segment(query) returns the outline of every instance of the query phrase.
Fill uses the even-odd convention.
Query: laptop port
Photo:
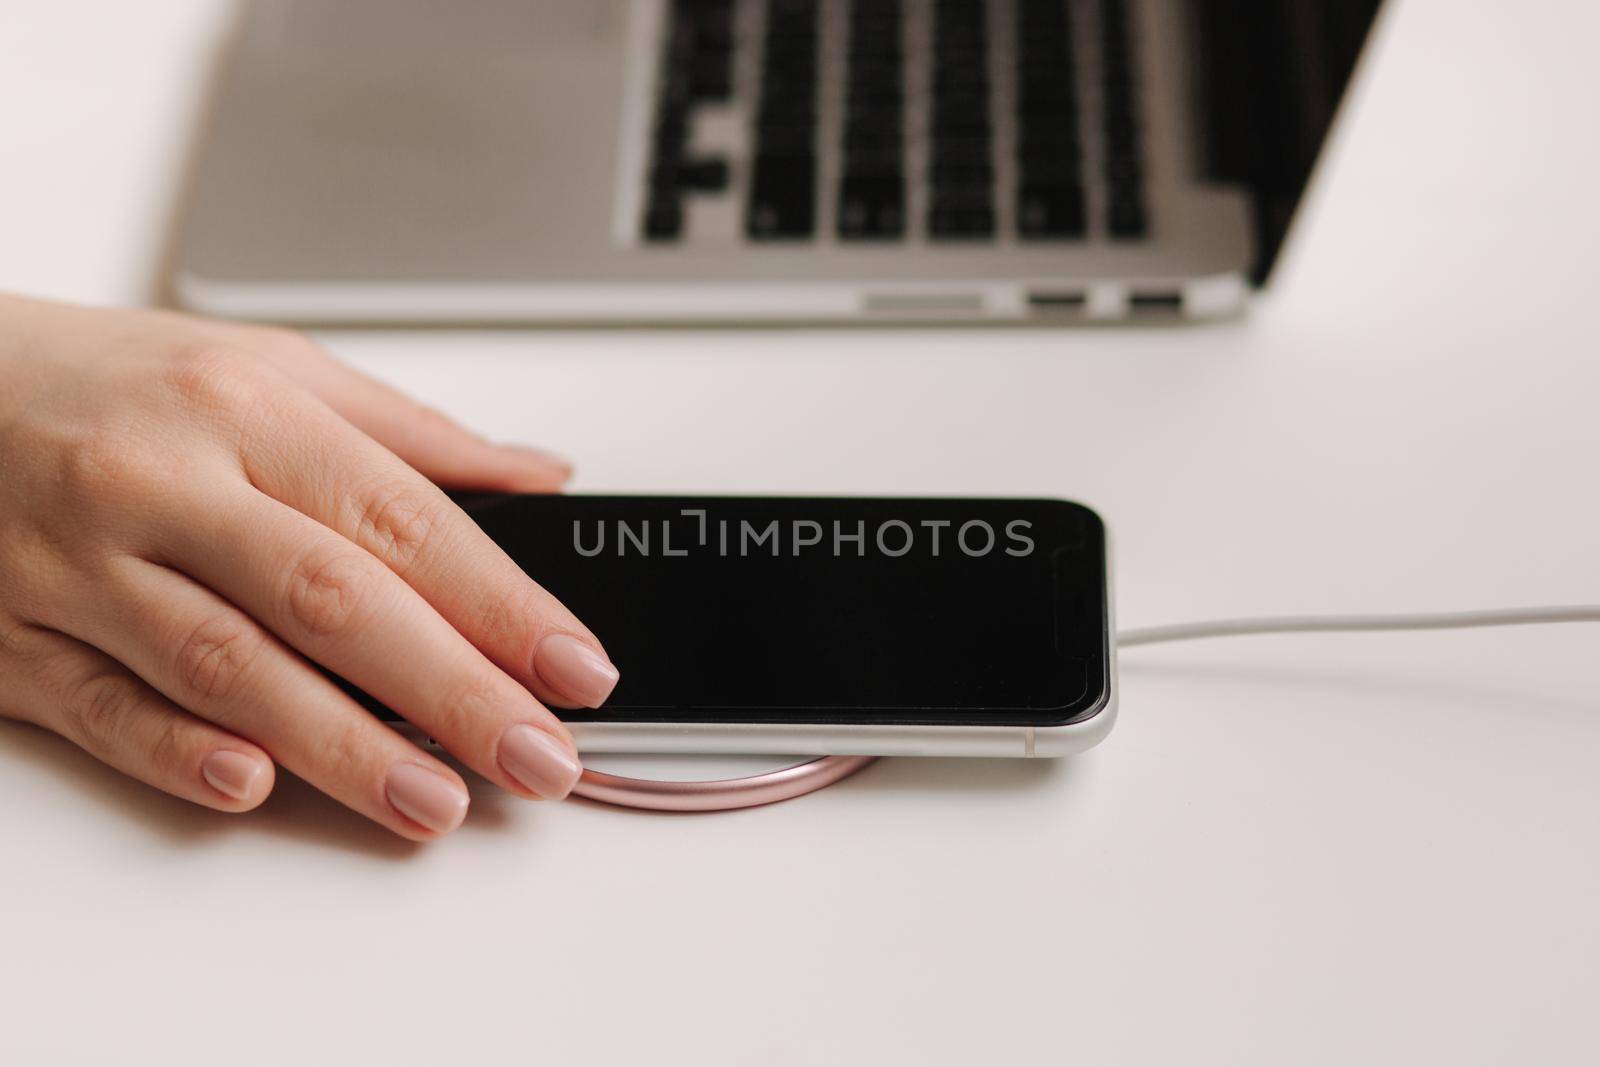
[[[1030,309],[1037,313],[1049,314],[1070,313],[1081,313],[1087,304],[1087,294],[1081,291],[1042,291],[1030,291],[1027,295],[1027,302]]]
[[[1131,315],[1150,316],[1173,316],[1181,314],[1183,310],[1183,297],[1181,292],[1170,292],[1153,291],[1149,292],[1134,292],[1129,295],[1129,311]]]

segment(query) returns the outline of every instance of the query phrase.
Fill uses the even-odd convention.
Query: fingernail
[[[447,833],[459,826],[466,813],[469,801],[465,790],[438,774],[416,764],[397,764],[389,773],[386,782],[386,795],[391,805],[410,820],[436,833]]]
[[[236,800],[243,800],[249,797],[253,784],[264,769],[261,761],[236,751],[220,750],[212,753],[203,760],[201,770],[204,780],[216,790]]]
[[[567,698],[584,707],[599,707],[610,694],[620,677],[619,671],[604,656],[576,637],[566,634],[553,634],[543,639],[534,653],[533,665],[540,678]]]
[[[502,767],[521,784],[546,799],[562,799],[570,793],[581,773],[581,765],[574,751],[551,734],[526,724],[510,726],[502,735],[498,747],[498,758]]]
[[[511,444],[500,446],[506,450],[563,470],[570,475],[574,468],[573,462],[568,458],[556,453],[546,450],[529,446]]]

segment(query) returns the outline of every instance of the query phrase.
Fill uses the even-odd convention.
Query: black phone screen
[[[621,681],[603,708],[558,711],[570,721],[1057,725],[1087,718],[1103,707],[1110,686],[1105,539],[1099,516],[1079,504],[1048,500],[545,496],[472,496],[457,499],[492,538],[594,631],[621,672]]]

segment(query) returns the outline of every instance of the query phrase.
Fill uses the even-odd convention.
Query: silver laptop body
[[[175,258],[173,287],[182,304],[214,315],[306,322],[1094,322],[1145,316],[1181,320],[1235,314],[1265,275],[1371,18],[1369,9],[1331,46],[1337,71],[1294,137],[1253,112],[1269,111],[1251,65],[1228,52],[1266,49],[1292,30],[1297,10],[1319,19],[1330,1],[1287,3],[1286,30],[1259,27],[1258,6],[1181,0],[257,0],[244,13],[221,80]],[[1213,149],[1243,131],[1279,145],[1231,152]],[[1263,193],[1274,152],[1296,157]],[[1233,8],[1236,24],[1218,24],[1214,10]]]

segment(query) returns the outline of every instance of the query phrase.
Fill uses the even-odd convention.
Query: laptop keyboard
[[[1148,226],[1127,0],[670,0],[656,100],[641,234],[652,243],[690,238],[687,207],[698,196],[739,196],[744,237],[756,242],[805,241],[830,233],[841,243],[984,242],[1011,235],[1022,241],[1082,241],[1096,233],[1125,241],[1144,237]],[[736,108],[747,129],[739,149],[699,154],[692,147],[694,117],[707,108]],[[1086,55],[1093,88],[1086,108],[1080,66]],[[1095,153],[1085,153],[1085,123],[1094,123]]]

